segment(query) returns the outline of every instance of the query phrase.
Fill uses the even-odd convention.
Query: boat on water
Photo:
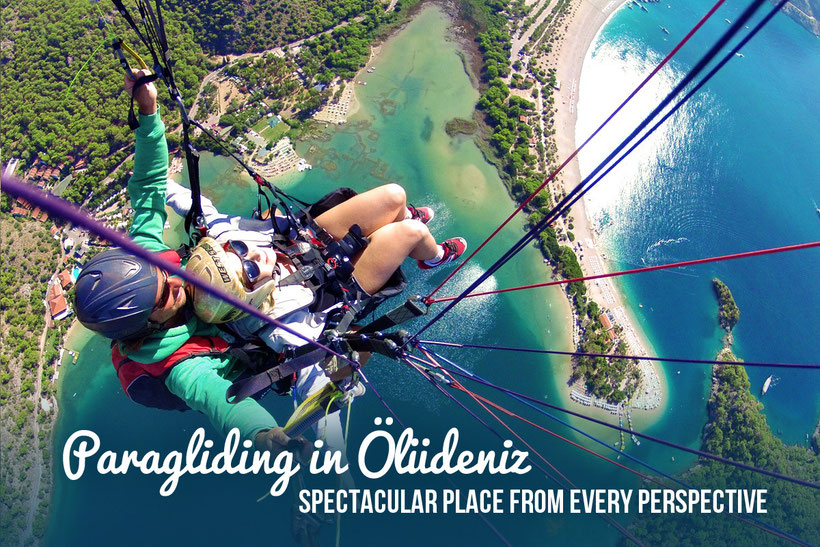
[[[736,52],[735,55],[741,58],[745,57],[744,56],[742,53],[738,52]]]
[[[643,11],[648,12],[648,8],[647,10],[646,6],[642,5],[640,6]]]
[[[820,208],[816,208],[816,210],[818,214],[819,216],[820,214]]]
[[[761,394],[761,395],[765,395],[769,389],[770,388],[773,377],[771,374],[765,381],[762,387]]]
[[[660,28],[664,33],[668,35],[669,33],[668,29],[666,27],[662,26],[660,26]]]
[[[732,24],[732,21],[727,18],[723,19],[726,20],[724,21],[728,23],[726,24]]]

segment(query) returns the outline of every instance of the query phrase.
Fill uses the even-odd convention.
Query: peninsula
[[[577,88],[584,56],[601,26],[621,4],[599,0],[541,0],[528,5],[502,10],[489,5],[475,17],[481,31],[477,36],[481,58],[481,95],[474,118],[479,124],[479,145],[486,158],[497,167],[512,197],[523,204],[575,149],[575,131]],[[645,410],[659,409],[663,396],[663,383],[656,367],[646,359],[594,358],[581,356],[573,359],[567,392],[568,399],[616,414],[628,407]],[[644,356],[650,346],[634,323],[615,286],[607,279],[591,282],[575,282],[565,286],[573,317],[573,350],[586,353]],[[543,231],[539,239],[539,245],[555,277],[565,279],[603,273],[607,267],[581,200]],[[576,158],[525,205],[530,225],[538,223],[581,179]]]
[[[701,450],[733,460],[775,470],[784,475],[810,480],[820,475],[820,462],[816,442],[811,447],[787,445],[774,435],[762,411],[763,407],[752,392],[749,379],[744,367],[735,363],[743,361],[734,355],[729,336],[715,359],[733,363],[713,366],[711,388],[707,406],[709,419],[702,431]],[[820,536],[820,493],[812,489],[735,468],[710,459],[700,458],[695,465],[683,474],[682,479],[696,488],[713,488],[718,484],[728,488],[767,488],[770,499],[777,501],[767,505],[767,513],[759,518],[801,538],[815,538]],[[766,534],[763,529],[724,515],[696,514],[642,516],[631,526],[638,538],[648,543],[655,543],[669,537],[701,537],[716,541],[720,538],[730,538],[733,544],[750,545],[776,541],[775,537]],[[731,294],[726,284],[720,283],[719,304],[721,310]],[[727,334],[731,334],[732,327],[727,327]]]

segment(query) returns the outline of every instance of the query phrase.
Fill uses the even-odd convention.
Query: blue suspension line
[[[561,214],[599,181],[601,177],[584,189],[584,186],[594,177],[644,129],[648,126],[657,115],[672,102],[677,95],[719,54],[721,49],[736,35],[763,4],[766,0],[754,0],[728,30],[727,30],[675,87],[631,133],[585,178],[542,219],[505,253],[483,274],[415,334],[411,339],[416,339],[438,321],[450,310],[498,270],[502,266],[532,241]],[[749,32],[744,43],[750,39],[764,26],[787,0],[781,0],[778,4],[764,20]],[[675,108],[678,108],[691,97],[691,93],[685,96]],[[644,135],[643,140],[659,126],[655,125]],[[635,148],[633,146],[623,157],[629,154]],[[717,68],[722,67],[726,62],[722,62]]]
[[[608,443],[593,435],[586,432],[525,399],[511,392],[502,390],[507,395],[539,413],[544,415],[557,422],[584,436],[666,478],[687,489],[693,489],[693,486],[643,461],[632,455],[617,449]],[[800,545],[811,547],[811,545],[796,537],[750,515],[745,515],[740,519],[745,518],[770,531]],[[467,376],[485,383],[493,386],[491,382],[464,368],[449,359],[426,348],[419,346],[438,358],[456,368]]]

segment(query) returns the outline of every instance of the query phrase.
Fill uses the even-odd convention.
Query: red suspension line
[[[511,428],[483,404],[478,400],[476,395],[462,385],[431,356],[428,352],[421,348],[419,348],[427,358],[429,363],[439,370],[450,379],[452,387],[467,394],[485,410],[496,420],[545,463],[559,476],[568,484],[574,486],[574,484],[537,450],[529,444]]]
[[[452,381],[451,388],[467,393],[506,414],[522,421],[536,428],[597,457],[621,468],[664,489],[675,490],[681,489],[666,484],[654,476],[638,471],[596,452],[531,421],[526,419],[498,404],[474,392],[468,390],[457,381]],[[768,528],[756,522],[735,514],[726,515],[738,521],[755,527],[764,532],[783,539],[797,545],[805,545],[800,542],[775,530]],[[441,368],[428,361],[412,356],[407,356],[416,361],[435,368]],[[437,343],[426,341],[425,343]],[[450,344],[438,343],[444,345]]]
[[[482,402],[484,398],[474,393],[466,388],[455,379],[447,370],[440,366],[430,353],[422,348],[418,349],[444,374],[452,380],[451,387],[458,390],[462,391],[468,395],[523,444],[533,452],[573,488],[577,488],[577,485],[563,474],[538,451],[529,444],[517,433]],[[605,514],[600,516],[607,522],[617,529],[622,535],[633,542],[637,545],[642,546],[643,544],[621,525],[609,515]],[[514,413],[501,408],[494,404],[489,403],[510,415]]]
[[[812,242],[739,253],[679,262],[669,264],[646,267],[567,279],[489,291],[475,292],[465,295],[465,298],[476,297],[515,291],[567,284],[575,282],[592,280],[670,269],[680,267],[758,256],[820,247],[820,241]],[[428,298],[424,301],[429,304],[455,300],[458,296],[450,296],[439,298]]]
[[[428,295],[428,299],[434,295],[469,261],[492,239],[541,191],[546,187],[611,120],[671,59],[714,13],[726,0],[718,0],[713,6],[631,93],[604,121],[590,136],[567,157],[561,165],[556,168],[532,194],[513,211],[501,225],[497,228]]]
[[[673,490],[680,490],[664,483],[657,478],[629,467],[583,446],[526,419],[514,413],[482,396],[468,390],[460,383],[454,382],[453,388],[463,392],[468,393],[489,405],[510,416],[518,419],[542,431],[547,433],[599,458],[615,465],[639,477],[659,486],[664,489]],[[762,531],[790,542],[797,545],[803,545],[802,543],[777,531],[765,527],[760,524],[739,515],[731,514],[726,515],[738,521],[755,527]]]
[[[522,348],[473,344],[466,344],[426,340],[420,340],[420,344],[426,344],[457,348],[468,348],[529,353],[587,357],[601,357],[611,359],[646,360],[660,362],[683,363],[756,367],[783,368],[814,369],[820,369],[820,364],[766,362],[742,361],[730,361],[644,356],[623,355],[600,353],[564,351],[530,348]]]

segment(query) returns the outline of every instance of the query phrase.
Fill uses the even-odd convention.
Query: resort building
[[[50,314],[53,321],[61,320],[71,315],[73,311],[69,308],[61,286],[56,283],[50,286],[48,293],[48,305]]]
[[[57,277],[63,290],[71,285],[73,281],[70,272],[66,269],[59,273]]]

